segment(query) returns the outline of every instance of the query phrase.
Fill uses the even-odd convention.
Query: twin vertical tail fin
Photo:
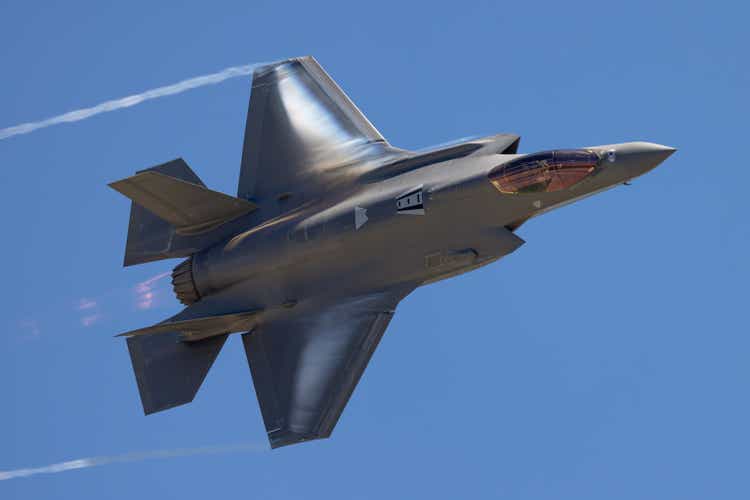
[[[163,259],[188,256],[216,242],[211,232],[226,222],[251,212],[257,208],[251,202],[208,189],[198,177],[181,158],[139,172],[134,176],[111,183],[111,187],[132,200],[131,210],[124,265],[128,266]]]
[[[144,411],[147,415],[191,402],[194,398],[204,379],[227,338],[226,334],[205,339],[198,342],[180,342],[181,335],[178,331],[156,335],[135,336],[126,339]]]
[[[198,177],[181,158],[139,172],[134,176],[111,183],[111,187],[132,200],[124,264],[128,266],[163,259],[188,256],[219,241],[226,234],[217,228],[227,222],[253,211],[256,207],[250,202],[208,189]],[[226,318],[208,318],[196,325],[194,321],[158,329],[158,335],[134,335],[126,339],[144,410],[148,414],[191,402],[227,338],[220,330],[217,335],[197,341],[186,342],[183,327],[219,328],[213,323],[226,323]]]

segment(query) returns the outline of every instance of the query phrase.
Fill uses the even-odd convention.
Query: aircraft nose
[[[651,170],[663,162],[677,150],[668,146],[653,143],[643,142],[633,142],[610,146],[605,152],[605,157],[607,161],[624,167],[632,177],[641,175]]]
[[[676,149],[668,146],[652,143],[644,143],[639,148],[637,153],[639,161],[645,166],[647,165],[650,169],[655,167],[664,161],[676,151]]]

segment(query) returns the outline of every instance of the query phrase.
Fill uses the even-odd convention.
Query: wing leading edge
[[[272,448],[293,444],[304,441],[329,437],[391,319],[399,301],[414,288],[410,288],[370,294],[319,307],[309,306],[293,315],[260,326],[242,337],[262,415]]]

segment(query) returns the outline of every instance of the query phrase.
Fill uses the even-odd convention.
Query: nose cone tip
[[[665,160],[670,156],[678,150],[672,147],[658,144],[649,143],[649,147],[645,149],[646,154],[652,158],[654,162],[654,166],[659,164]]]
[[[647,143],[652,151],[656,151],[663,152],[669,154],[673,154],[676,150],[676,148],[664,145],[652,143]]]
[[[645,142],[631,143],[627,149],[629,153],[624,159],[627,169],[632,177],[637,177],[657,167],[676,151],[676,148],[658,144]]]
[[[644,174],[658,166],[678,150],[674,147],[642,141],[598,146],[592,148],[600,153],[606,160],[603,164],[610,168],[615,177],[622,175],[629,180]]]

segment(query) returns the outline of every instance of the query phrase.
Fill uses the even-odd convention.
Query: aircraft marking
[[[357,206],[354,211],[355,225],[355,230],[359,229],[369,220],[367,216],[367,209]]]

